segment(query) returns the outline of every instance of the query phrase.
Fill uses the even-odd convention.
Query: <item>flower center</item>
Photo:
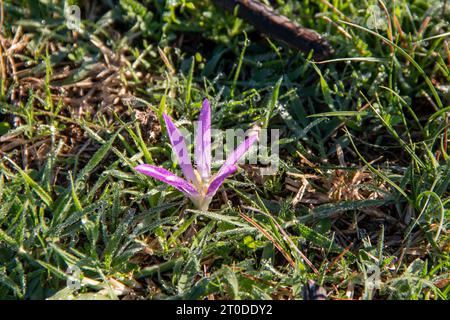
[[[202,178],[197,170],[198,169],[194,169],[194,173],[196,180],[197,181],[193,181],[193,183],[195,186],[197,190],[202,196],[203,197],[205,196],[208,189],[210,180],[209,177],[205,182],[205,179],[202,179]]]

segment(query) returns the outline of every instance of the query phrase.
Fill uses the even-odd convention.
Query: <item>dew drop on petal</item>
[[[167,181],[174,182],[177,180],[174,176],[167,176],[166,179]]]

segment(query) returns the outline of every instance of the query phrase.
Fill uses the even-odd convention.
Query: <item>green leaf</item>
[[[12,160],[5,156],[4,158],[10,162],[20,174],[27,184],[28,185],[37,193],[42,201],[49,207],[51,206],[53,202],[51,196],[36,182],[25,172],[14,162]]]
[[[346,117],[359,116],[363,116],[369,114],[365,111],[330,111],[332,112],[327,112],[319,113],[307,116],[308,118],[319,117],[335,117],[333,116],[340,117]]]
[[[269,102],[268,109],[265,116],[265,122],[264,120],[263,128],[268,128],[268,125],[270,120],[273,115],[272,115],[278,100],[280,88],[284,77],[280,77],[277,82],[272,93],[271,98]]]
[[[75,181],[75,188],[73,188],[74,191],[78,190],[81,184],[82,180],[88,176],[99,164],[104,158],[110,150],[113,144],[113,143],[120,131],[119,129],[106,143],[105,143],[98,149],[78,175]]]

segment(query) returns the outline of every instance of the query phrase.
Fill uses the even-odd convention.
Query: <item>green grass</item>
[[[449,299],[449,254],[450,174],[448,150],[449,74],[448,28],[449,4],[444,1],[399,1],[386,3],[390,24],[385,31],[367,29],[367,8],[376,1],[332,1],[333,9],[324,1],[262,0],[298,23],[326,35],[336,52],[328,61],[319,62],[276,41],[265,38],[244,21],[224,13],[207,1],[107,1],[92,8],[88,1],[73,1],[81,7],[84,31],[74,34],[64,23],[62,2],[3,0],[5,17],[3,22],[0,75],[0,298],[5,299],[117,299],[125,298],[148,299],[302,299],[302,287],[310,278],[326,289],[329,299]],[[171,115],[181,127],[191,130],[205,96],[212,102],[212,126],[221,129],[247,129],[260,122],[266,128],[280,130],[281,169],[273,176],[261,178],[245,165],[219,190],[208,212],[198,211],[176,190],[132,170],[138,163],[154,163],[180,174],[180,168],[172,161],[170,144],[162,124],[162,111]],[[68,268],[79,268],[82,285],[76,292],[66,285],[72,279]],[[380,269],[380,283],[376,289],[367,285],[373,269]]]

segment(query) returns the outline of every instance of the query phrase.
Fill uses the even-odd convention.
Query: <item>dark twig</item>
[[[286,17],[275,12],[258,1],[254,0],[212,0],[214,4],[230,12],[234,12],[235,7],[237,6],[237,15],[255,27],[259,31],[274,39],[282,41],[292,47],[307,53],[314,49],[314,57],[317,59],[323,59],[328,57],[332,54],[332,49],[328,41],[313,30],[304,28],[293,22]]]

